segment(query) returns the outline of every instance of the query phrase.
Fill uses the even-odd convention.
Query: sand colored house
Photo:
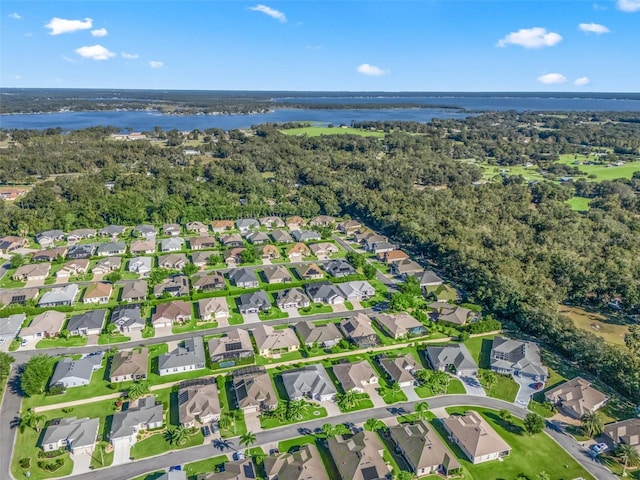
[[[545,392],[545,399],[550,402],[556,405],[565,413],[574,418],[578,419],[588,413],[594,413],[606,404],[609,397],[592,386],[592,383],[578,376],[573,379],[565,382]]]
[[[199,318],[204,321],[208,321],[213,320],[218,321],[228,319],[230,316],[230,309],[226,297],[212,297],[199,300],[197,304],[198,306],[198,310]]]
[[[77,260],[70,260],[63,265],[54,275],[58,278],[67,278],[72,276],[76,276],[85,274],[88,270],[89,264],[90,263],[88,259],[79,259]]]
[[[243,359],[250,358],[254,356],[253,346],[248,331],[240,328],[233,328],[224,336],[211,338],[208,342],[209,355],[212,363],[227,362],[236,362]]]
[[[263,367],[246,367],[232,371],[232,385],[235,395],[237,407],[248,413],[269,410],[273,410],[277,407],[278,399],[270,376]]]
[[[192,319],[191,303],[179,300],[157,305],[156,310],[152,317],[152,323],[155,328],[162,327],[170,327],[176,324],[182,324]]]
[[[301,446],[299,450],[289,453],[281,453],[274,456],[269,456],[264,459],[264,465],[267,475],[267,480],[330,480],[324,467],[318,450],[312,443]]]
[[[469,460],[474,464],[482,463],[488,461],[501,458],[510,455],[511,448],[479,413],[471,410],[462,415],[453,415],[443,420],[443,425],[449,436],[449,439],[458,446]]]
[[[409,336],[413,336],[424,335],[427,331],[423,324],[407,313],[401,312],[403,313],[391,314],[379,314],[375,319],[377,325],[392,338],[397,339],[403,338]]]
[[[141,347],[128,350],[121,350],[116,353],[111,360],[110,375],[110,382],[113,383],[128,381],[139,381],[147,378],[149,354],[147,347]]]
[[[417,381],[414,375],[416,371],[422,369],[422,367],[414,358],[411,354],[408,353],[405,355],[392,358],[382,356],[379,360],[379,362],[382,368],[389,376],[393,382],[398,383],[400,387],[409,387],[417,384]]]
[[[383,459],[384,447],[376,433],[363,430],[353,435],[339,435],[327,438],[327,446],[339,474],[341,480],[376,480],[385,479],[390,474],[391,468]]]
[[[235,225],[233,221],[231,220],[215,220],[211,222],[211,227],[214,232],[218,233],[233,229]]]
[[[16,281],[30,281],[45,280],[49,274],[51,266],[51,264],[47,263],[42,263],[38,264],[28,264],[18,267],[12,276],[12,279]]]
[[[311,255],[311,251],[308,246],[303,243],[296,243],[288,249],[287,254],[290,262],[299,262],[303,261],[303,258]]]
[[[378,376],[369,362],[365,360],[354,363],[346,362],[337,364],[332,367],[333,373],[340,383],[344,391],[354,390],[359,393],[363,393],[366,385],[376,385],[380,382]]]
[[[108,303],[113,292],[113,288],[110,283],[102,282],[96,282],[88,285],[83,295],[83,300],[82,300],[84,304],[104,304]]]
[[[283,291],[277,292],[276,297],[276,303],[279,309],[296,308],[302,308],[310,306],[310,299],[302,289],[297,287]]]
[[[303,321],[296,323],[295,327],[298,334],[305,345],[311,347],[314,343],[324,348],[330,348],[337,344],[343,338],[335,323],[330,322],[322,325],[317,325],[309,321]]]
[[[20,338],[30,341],[58,336],[66,319],[65,313],[60,312],[53,310],[48,310],[34,317],[29,326],[21,329],[20,332]]]
[[[346,338],[356,345],[361,348],[369,348],[379,344],[380,340],[374,329],[371,326],[371,320],[365,313],[358,313],[352,317],[344,319],[340,321],[340,328]]]
[[[179,421],[182,426],[188,428],[195,426],[196,421],[203,425],[215,421],[219,420],[221,411],[217,386],[214,378],[185,382],[178,391],[178,403]]]
[[[270,357],[298,350],[300,345],[295,333],[292,328],[275,329],[269,325],[265,324],[259,324],[253,330],[253,335],[259,354],[266,357]]]
[[[260,253],[262,259],[267,259],[271,260],[275,259],[279,259],[281,256],[279,249],[276,246],[269,244],[263,246],[259,249]]]
[[[634,447],[634,449],[640,453],[640,418],[632,418],[622,421],[606,424],[604,427],[604,434],[612,443],[616,447],[621,444],[625,444]]]

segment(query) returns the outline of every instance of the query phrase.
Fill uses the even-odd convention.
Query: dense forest
[[[256,126],[250,132],[211,130],[192,133],[192,138],[204,139],[200,156],[186,155],[175,133],[161,132],[171,146],[149,141],[121,142],[108,139],[108,127],[69,132],[14,131],[10,133],[12,145],[0,151],[0,182],[37,184],[27,195],[12,203],[0,202],[0,234],[18,233],[28,235],[47,229],[97,228],[111,223],[122,224],[177,222],[269,215],[349,215],[360,218],[428,258],[478,302],[505,323],[531,334],[634,400],[640,402],[640,358],[637,351],[608,344],[592,334],[575,328],[569,319],[557,315],[558,302],[604,305],[615,298],[631,319],[637,313],[640,302],[640,178],[591,182],[589,178],[565,184],[549,180],[529,182],[518,176],[500,176],[484,184],[480,166],[459,160],[474,157],[504,166],[529,161],[550,172],[559,154],[602,151],[603,161],[632,161],[640,156],[640,114],[589,114],[553,115],[504,113],[477,116],[463,121],[440,120],[427,124],[365,124],[357,126],[387,131],[384,138],[343,135],[313,137],[284,135],[275,125]],[[575,194],[593,199],[587,212],[575,212],[564,202]]]

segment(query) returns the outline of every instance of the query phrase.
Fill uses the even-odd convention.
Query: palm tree
[[[624,463],[623,473],[622,476],[626,478],[626,471],[629,466],[636,466],[640,464],[640,454],[633,446],[623,443],[621,443],[618,447],[615,453],[616,457]]]
[[[505,409],[501,409],[499,412],[499,416],[505,423],[509,421],[512,417],[511,413],[507,410]]]
[[[401,470],[393,476],[393,480],[412,480],[416,478],[415,474],[412,472],[404,470]]]
[[[343,394],[339,394],[337,400],[338,406],[344,410],[348,410],[356,405],[358,398],[358,393],[354,390],[349,390]]]
[[[581,425],[582,429],[586,435],[592,438],[598,435],[604,431],[604,425],[602,417],[599,412],[590,412],[583,415],[581,419]]]
[[[167,430],[165,433],[165,437],[169,444],[176,446],[181,446],[185,444],[189,435],[189,431],[183,426],[179,426],[171,430]]]
[[[429,410],[429,405],[425,402],[421,402],[416,405],[415,410],[418,414],[421,420],[425,420],[424,419],[426,415]]]
[[[491,391],[493,387],[497,381],[497,376],[494,371],[487,370],[486,371],[482,371],[480,375],[480,379],[484,386],[487,390]]]
[[[127,392],[127,396],[130,400],[134,400],[139,398],[145,395],[150,392],[150,388],[149,383],[145,380],[133,383]]]
[[[346,435],[352,433],[350,429],[345,425],[341,423],[335,426],[333,431],[334,435]]]
[[[380,419],[376,418],[370,418],[365,422],[364,426],[367,430],[374,431],[380,430],[385,428],[387,426]]]
[[[429,382],[431,385],[432,392],[435,394],[438,393],[446,393],[446,392],[452,378],[446,372],[440,371],[434,371],[431,375]]]
[[[37,433],[41,432],[42,428],[46,422],[46,416],[39,414],[31,409],[27,409],[19,419],[20,431],[23,432],[25,427],[33,428]]]
[[[536,480],[551,480],[551,478],[549,474],[548,474],[544,471],[542,471],[536,476]]]
[[[248,450],[250,446],[251,445],[255,443],[257,439],[255,434],[252,432],[248,431],[241,435],[240,440],[240,444],[245,446]]]
[[[306,406],[306,403],[302,400],[289,401],[286,407],[286,420],[291,421],[298,420],[302,412]]]
[[[321,430],[324,435],[328,438],[328,437],[333,435],[335,430],[333,425],[329,423],[327,423],[322,425]]]

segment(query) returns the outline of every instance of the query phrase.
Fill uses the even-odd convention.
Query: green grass
[[[235,422],[235,430],[232,426],[227,429],[220,428],[220,435],[224,438],[240,436],[247,432],[246,424],[242,412],[235,409],[235,400],[232,388],[232,384],[230,380],[228,382],[226,377],[220,374],[216,379],[218,388],[220,405],[222,414],[228,414],[232,412],[232,410],[239,412]]]
[[[129,342],[132,338],[119,334],[115,335],[103,334],[99,334],[98,345],[105,345],[121,343]]]
[[[496,374],[496,382],[489,391],[485,386],[485,390],[488,396],[506,401],[510,403],[514,402],[520,387],[511,376]]]
[[[81,336],[72,336],[66,339],[60,338],[55,338],[43,339],[39,341],[36,345],[36,349],[61,348],[76,347],[85,346],[87,343],[87,337]]]
[[[575,196],[565,202],[570,206],[572,210],[579,211],[588,211],[591,200],[587,198]]]
[[[313,126],[308,127],[279,130],[283,133],[289,135],[305,135],[311,137],[326,135],[356,135],[368,137],[375,137],[384,138],[384,132],[370,131],[352,128],[340,128],[338,127],[332,128]]]
[[[262,415],[260,417],[260,424],[263,429],[275,428],[287,425],[303,422],[319,419],[327,417],[327,412],[325,408],[315,404],[308,404],[303,410],[299,418],[293,421],[289,421],[285,420],[281,422],[278,418],[268,418]]]
[[[453,407],[446,410],[449,414],[462,413],[470,409],[478,411],[507,443],[512,449],[510,456],[506,457],[501,461],[491,461],[475,465],[466,460],[457,446],[448,444],[458,456],[463,467],[469,474],[465,479],[482,480],[513,479],[522,473],[533,479],[543,470],[550,475],[551,480],[573,479],[579,477],[586,479],[595,480],[587,471],[552,439],[542,432],[533,436],[525,434],[522,421],[513,417],[509,424],[502,423],[495,410],[471,407]],[[443,429],[437,420],[432,422],[442,437]]]
[[[452,395],[453,394],[465,394],[466,392],[464,386],[460,380],[456,379],[452,379],[448,386],[446,394]],[[433,392],[429,386],[419,386],[414,389],[420,398],[428,398],[434,396]]]
[[[203,473],[207,473],[215,471],[218,466],[222,465],[228,461],[227,455],[220,455],[215,457],[209,458],[184,465],[183,469],[189,478],[194,477],[199,474]]]
[[[407,401],[406,395],[401,390],[394,392],[391,388],[387,388],[380,392],[383,399],[385,403],[390,404]]]
[[[108,467],[112,464],[114,456],[114,451],[112,450],[109,452],[104,452],[103,458],[102,458],[97,446],[92,455],[91,460],[91,469],[96,469]],[[104,458],[104,464],[101,462]]]
[[[269,320],[288,318],[289,317],[289,313],[283,311],[276,307],[271,307],[268,312],[259,312],[259,319],[264,321]]]
[[[357,399],[354,406],[350,408],[346,409],[340,408],[343,413],[347,413],[366,409],[373,408],[373,403],[367,394],[361,398]]]
[[[315,303],[317,304],[312,304],[308,307],[298,308],[299,314],[304,316],[309,315],[313,315],[329,313],[333,313],[333,309],[330,305],[326,305],[319,303]]]
[[[168,451],[178,449],[182,449],[200,445],[204,442],[204,438],[200,429],[197,429],[194,434],[190,435],[184,445],[178,446],[169,444],[165,438],[163,432],[157,433],[137,442],[131,449],[131,458],[135,460],[161,454]]]
[[[299,447],[303,445],[311,444],[315,444],[316,440],[316,435],[305,435],[303,436],[281,441],[278,444],[278,449],[281,453],[288,452],[295,447]]]
[[[258,355],[256,357],[256,365],[267,365],[271,364],[284,362],[289,361],[300,360],[304,359],[302,350],[296,350],[296,351],[280,354],[278,358],[268,358]]]
[[[30,480],[37,480],[56,477],[65,477],[70,475],[73,469],[73,462],[70,458],[69,452],[60,457],[64,459],[64,465],[54,473],[50,473],[44,470],[37,465],[38,461],[43,461],[50,464],[55,459],[37,459],[37,453],[42,450],[37,446],[39,434],[30,428],[26,428],[23,433],[18,433],[11,464],[11,472],[16,479],[22,479],[26,478],[26,471],[30,472]],[[31,458],[30,468],[27,471],[22,469],[18,461],[24,458]]]
[[[190,321],[185,324],[180,326],[176,326],[172,327],[172,333],[177,334],[207,329],[216,328],[218,327],[218,321],[212,321],[200,323],[198,321],[196,318],[192,318]]]
[[[490,366],[490,354],[492,346],[492,342],[495,335],[487,335],[489,336],[473,337],[464,342],[465,345],[480,368],[488,369]]]

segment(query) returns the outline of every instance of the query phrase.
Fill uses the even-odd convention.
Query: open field
[[[599,157],[593,155],[589,156],[577,154],[561,154],[558,163],[574,166],[589,175],[593,174],[598,177],[594,181],[610,180],[616,178],[625,178],[630,179],[634,172],[640,171],[640,162],[630,162],[620,166],[594,165],[586,165],[576,164],[573,162],[601,161]]]
[[[572,210],[577,211],[589,211],[589,205],[591,200],[587,198],[575,196],[565,202],[570,206]]]
[[[608,320],[605,316],[599,313],[589,312],[577,307],[572,307],[564,305],[560,305],[558,311],[561,314],[566,316],[572,320],[575,326],[584,330],[587,330],[604,339],[606,342],[619,345],[624,345],[624,336],[628,331],[627,326],[618,324]]]
[[[356,135],[370,137],[378,137],[382,138],[385,134],[382,132],[372,131],[368,131],[352,128],[341,128],[339,127],[331,128],[315,126],[309,127],[279,130],[283,133],[289,135],[305,135],[311,137],[325,135]]]

